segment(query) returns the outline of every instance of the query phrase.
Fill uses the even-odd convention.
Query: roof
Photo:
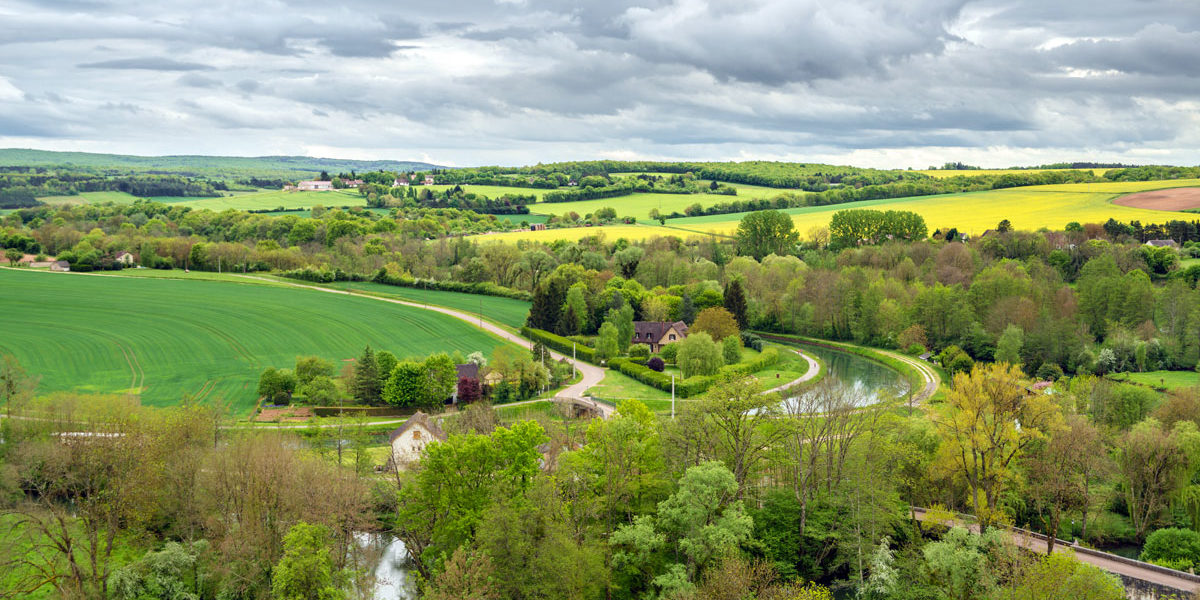
[[[421,425],[425,429],[433,436],[439,440],[446,440],[446,435],[440,427],[431,421],[428,415],[421,411],[417,411],[401,426],[389,434],[389,443],[392,443],[410,429],[417,425]]]
[[[462,379],[462,378],[479,379],[479,365],[475,363],[468,363],[456,365],[457,378]]]
[[[115,258],[121,258],[125,256],[133,256],[132,253],[125,251],[118,253]]]
[[[1144,244],[1147,245],[1157,247],[1177,247],[1178,243],[1171,239],[1164,240],[1149,240]]]
[[[634,340],[643,339],[649,339],[656,342],[662,339],[669,329],[673,328],[682,335],[686,337],[688,330],[687,325],[681,321],[677,321],[673,323],[665,322],[635,321],[634,324],[635,329]],[[650,338],[645,337],[647,333],[650,334]]]
[[[1039,381],[1034,383],[1030,387],[1030,389],[1035,391],[1044,389],[1049,387],[1053,385],[1053,382],[1049,381]]]

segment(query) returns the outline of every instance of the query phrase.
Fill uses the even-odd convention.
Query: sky
[[[1200,4],[1195,0],[512,0],[291,1],[165,0],[130,2],[99,0],[0,0],[0,147],[141,154],[296,155],[362,159],[421,160],[447,166],[508,165],[603,158],[673,160],[780,160],[919,169],[953,160],[992,168],[1080,160],[1150,164],[1200,165]]]

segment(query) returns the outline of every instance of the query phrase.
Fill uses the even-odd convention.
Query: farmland
[[[270,190],[216,198],[187,199],[176,204],[197,209],[220,211],[228,209],[243,210],[268,210],[280,207],[287,208],[310,208],[315,205],[322,205],[327,207],[340,206],[366,206],[366,200],[356,190],[312,191],[292,191]]]
[[[1017,175],[1049,171],[1052,171],[1056,169],[980,169],[958,170],[948,170],[935,169],[931,170],[921,170],[917,172],[936,178],[946,178],[958,176],[966,176],[964,177],[995,175]],[[1102,176],[1105,172],[1111,170],[1106,168],[1094,168],[1092,169],[1077,169],[1084,171],[1089,171],[1098,176]]]
[[[264,367],[290,367],[298,355],[316,355],[339,362],[356,356],[366,344],[401,355],[423,355],[437,351],[490,352],[504,342],[456,319],[429,311],[305,289],[233,283],[27,272],[0,269],[0,284],[6,292],[0,297],[0,353],[12,353],[27,370],[41,377],[39,392],[66,391],[139,393],[143,404],[163,406],[176,403],[186,394],[207,401],[227,400],[236,414],[245,414],[254,407],[257,378]]]
[[[138,198],[128,193],[117,191],[103,191],[101,192],[84,192],[77,195],[59,196],[51,196],[39,198],[40,201],[49,204],[92,204],[106,202],[112,202],[118,204],[129,204],[134,202]]]
[[[827,226],[834,211],[856,208],[915,211],[925,218],[931,232],[939,228],[955,227],[964,232],[977,235],[1008,218],[1016,229],[1061,228],[1070,222],[1104,222],[1110,217],[1125,221],[1161,222],[1173,219],[1193,220],[1195,215],[1186,213],[1138,209],[1114,205],[1111,201],[1122,194],[1148,190],[1199,185],[1199,180],[1175,180],[1171,181],[1121,182],[1035,186],[977,192],[879,200],[833,205],[787,209],[801,234],[816,226]],[[675,219],[666,222],[674,235],[705,234],[731,234],[744,214],[727,214]],[[587,228],[499,234],[491,237],[502,239],[535,239],[539,240],[574,239],[595,234],[595,230]],[[656,225],[604,227],[607,238],[643,239],[666,233]]]
[[[340,289],[351,289],[355,292],[442,306],[476,314],[482,310],[484,318],[513,328],[519,328],[524,325],[531,303],[521,300],[491,296],[475,295],[448,291],[419,289],[365,282],[335,282],[325,286]]]

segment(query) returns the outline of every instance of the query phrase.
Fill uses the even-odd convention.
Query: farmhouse
[[[434,178],[430,175],[426,175],[423,181],[424,185],[433,185],[434,183]]]
[[[389,466],[403,466],[412,463],[419,459],[425,448],[432,441],[445,441],[446,435],[442,429],[429,418],[425,413],[418,411],[413,415],[400,427],[389,434],[389,444],[391,448]]]
[[[55,261],[50,263],[49,267],[51,271],[68,272],[70,271],[70,266],[69,262],[65,261]]]
[[[672,323],[664,322],[634,321],[635,330],[632,342],[650,345],[650,352],[658,352],[663,345],[685,339],[689,328],[682,320]]]
[[[120,252],[115,256],[114,261],[118,263],[128,266],[135,264],[135,259],[134,255],[128,252]]]
[[[1145,242],[1145,246],[1157,247],[1178,248],[1179,244],[1171,239],[1161,240],[1160,238],[1155,240],[1149,240]]]
[[[535,223],[530,225],[530,231],[541,231],[546,230],[546,223]]]
[[[313,180],[311,181],[300,181],[297,186],[297,189],[304,191],[324,191],[333,189],[331,181],[325,181]]]
[[[357,188],[364,184],[363,180],[356,179],[354,180],[343,180],[344,185],[348,188]]]
[[[409,181],[406,176],[402,176],[394,180],[392,187],[409,187]]]

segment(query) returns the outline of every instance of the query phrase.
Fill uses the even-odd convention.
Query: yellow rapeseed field
[[[1122,221],[1162,222],[1173,219],[1196,220],[1197,214],[1131,208],[1114,205],[1111,200],[1127,193],[1174,187],[1200,187],[1200,179],[1186,180],[1049,185],[965,193],[871,201],[785,210],[790,214],[802,235],[814,227],[827,226],[833,212],[854,208],[913,211],[924,216],[931,231],[952,227],[976,236],[1007,218],[1016,229],[1063,228],[1068,222],[1101,223],[1112,217]],[[643,239],[660,235],[733,234],[743,213],[668,220],[665,229],[656,223],[601,228],[607,239]],[[598,232],[595,227],[532,232],[517,232],[488,236],[488,239],[549,241],[559,239],[575,240]]]

